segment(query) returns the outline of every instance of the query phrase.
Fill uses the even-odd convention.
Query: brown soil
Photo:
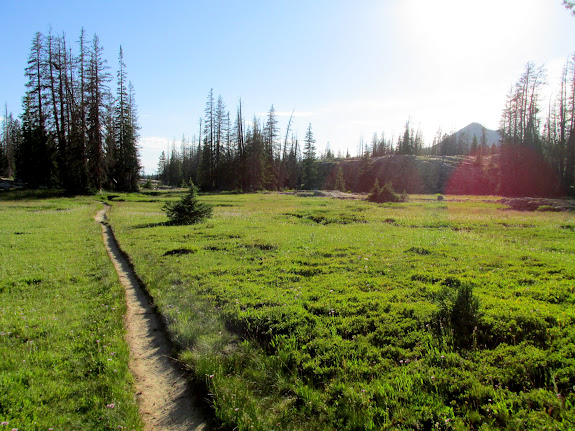
[[[145,425],[144,430],[165,430],[174,431],[193,430],[208,430],[207,422],[200,409],[198,399],[191,391],[183,366],[170,356],[172,350],[169,339],[163,331],[161,317],[156,314],[148,297],[140,285],[128,262],[120,251],[111,229],[105,221],[109,205],[97,213],[95,218],[102,226],[104,242],[126,293],[127,311],[125,318],[125,324],[127,331],[127,340],[131,353],[129,366],[134,377],[137,398],[141,416]]]

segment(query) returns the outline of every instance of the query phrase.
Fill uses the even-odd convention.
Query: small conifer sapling
[[[163,205],[162,209],[167,215],[171,224],[184,225],[195,224],[200,222],[207,218],[211,217],[213,212],[213,208],[211,205],[204,203],[198,201],[197,194],[198,189],[192,182],[188,193],[182,197],[179,201],[173,202],[168,202]]]

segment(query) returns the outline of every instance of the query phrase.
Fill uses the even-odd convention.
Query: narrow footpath
[[[104,243],[126,292],[127,312],[125,318],[125,324],[127,331],[127,340],[130,350],[130,369],[134,377],[139,408],[146,430],[187,431],[208,431],[208,424],[198,406],[198,401],[190,389],[182,366],[170,356],[170,344],[167,337],[163,332],[160,318],[155,312],[126,259],[120,251],[112,230],[106,222],[106,216],[109,206],[104,203],[104,208],[98,212],[95,218],[102,228]]]

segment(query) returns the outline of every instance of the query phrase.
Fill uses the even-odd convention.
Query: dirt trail
[[[126,292],[127,312],[125,318],[127,333],[127,340],[131,354],[129,366],[134,377],[140,413],[145,425],[145,430],[189,431],[188,430],[204,431],[208,430],[207,422],[199,410],[197,399],[191,391],[181,365],[170,357],[170,343],[163,332],[160,318],[153,309],[146,294],[142,289],[129,264],[120,251],[111,229],[105,222],[109,206],[104,204],[105,208],[98,212],[95,218],[102,226],[104,242]]]

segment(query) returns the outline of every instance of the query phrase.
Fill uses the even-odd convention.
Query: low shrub
[[[466,284],[455,285],[455,290],[446,287],[440,291],[437,300],[439,309],[436,315],[436,330],[440,336],[446,330],[452,334],[454,347],[467,349],[471,347],[473,343],[474,337],[481,315],[479,308],[479,300],[473,293],[472,285]]]
[[[390,182],[386,183],[383,187],[380,187],[378,179],[376,179],[373,187],[368,195],[367,200],[371,202],[381,203],[394,202],[402,202],[406,200],[405,195],[401,195],[396,193],[393,188],[392,184]]]

